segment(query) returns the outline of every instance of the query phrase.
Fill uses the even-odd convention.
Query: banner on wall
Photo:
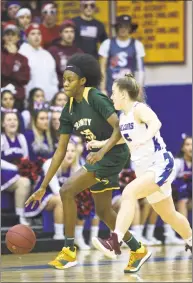
[[[64,1],[57,1],[58,13],[58,17],[57,21],[59,25],[60,24],[66,19],[70,19],[74,17],[76,17],[80,15],[80,0],[72,0],[70,1],[66,0]],[[95,18],[100,21],[105,25],[106,32],[109,34],[110,34],[110,5],[109,1],[96,1],[96,9]]]
[[[130,0],[126,1],[116,0],[116,15],[127,14],[132,16],[132,21],[138,24],[138,30],[132,35],[136,38],[142,41],[145,47],[146,52],[145,63],[148,64],[160,64],[185,63],[185,1],[144,1]]]

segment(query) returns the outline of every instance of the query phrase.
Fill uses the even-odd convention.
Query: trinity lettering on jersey
[[[82,118],[84,119],[81,119],[74,124],[75,129],[78,130],[80,127],[85,126],[90,126],[91,124],[92,119]]]
[[[125,125],[120,125],[120,131],[126,130],[130,130],[134,129],[134,123],[132,122],[133,123],[123,124]]]

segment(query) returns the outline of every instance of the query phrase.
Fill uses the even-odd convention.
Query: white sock
[[[132,229],[136,234],[138,237],[141,237],[143,233],[143,230],[144,226],[142,225],[134,225],[133,224]]]
[[[118,237],[118,242],[120,243],[122,240],[124,236],[124,234],[119,231],[115,229],[114,233],[116,233]]]
[[[78,225],[76,225],[75,230],[75,238],[77,239],[81,237],[83,237],[83,232],[84,226]]]
[[[92,226],[91,229],[91,233],[90,238],[92,239],[94,237],[98,237],[99,227],[97,226]]]
[[[192,246],[192,236],[184,241],[187,243],[191,248]]]
[[[148,224],[147,226],[146,233],[147,239],[150,239],[154,236],[155,224]]]
[[[61,224],[54,223],[54,230],[56,235],[64,235],[64,226],[65,225]]]
[[[16,206],[16,215],[19,215],[20,217],[24,217],[24,208],[17,208]]]
[[[164,230],[165,234],[166,234],[170,236],[176,237],[175,233],[171,226],[168,224],[164,224]]]

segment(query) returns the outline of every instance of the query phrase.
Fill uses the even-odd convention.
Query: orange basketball
[[[19,224],[18,224],[9,229],[7,233],[6,234],[6,243],[7,247],[12,253],[17,254],[26,254],[30,252],[34,247],[36,242],[36,237],[34,231],[29,227],[25,225]]]

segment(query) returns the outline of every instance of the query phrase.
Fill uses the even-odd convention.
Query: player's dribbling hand
[[[26,208],[31,202],[33,202],[31,207],[33,210],[34,205],[35,207],[36,201],[38,201],[40,205],[41,201],[41,200],[44,195],[46,191],[46,189],[41,187],[36,191],[36,192],[31,195],[25,203]]]
[[[100,150],[97,152],[92,152],[88,154],[87,158],[86,158],[88,163],[92,165],[94,164],[102,159],[104,155],[100,152]]]

